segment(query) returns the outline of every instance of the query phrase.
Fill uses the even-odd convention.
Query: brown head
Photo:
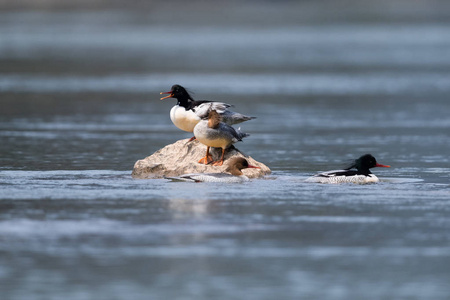
[[[242,169],[251,168],[260,168],[249,164],[247,160],[245,158],[241,157],[237,157],[232,159],[228,162],[228,168],[227,166],[226,172],[228,172],[232,174],[233,175],[238,176],[243,175],[242,170],[241,172]]]
[[[219,113],[216,112],[218,111],[213,110],[209,112],[208,117],[208,127],[213,129],[217,129],[221,121],[221,117]]]

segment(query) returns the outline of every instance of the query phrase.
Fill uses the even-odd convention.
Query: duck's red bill
[[[388,168],[391,166],[387,165],[379,164],[378,163],[374,166],[377,167],[384,167]]]
[[[256,168],[260,169],[261,168],[256,166],[250,165],[248,165],[248,168]]]
[[[170,95],[160,98],[160,100],[162,100],[173,97],[173,96],[172,92],[162,92],[159,94],[168,94]]]

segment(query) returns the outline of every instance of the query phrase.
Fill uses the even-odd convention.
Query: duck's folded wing
[[[226,183],[240,182],[244,180],[238,176],[234,176],[230,174],[222,173],[197,173],[193,174],[186,174],[176,177],[165,177],[165,178],[173,181],[196,182],[228,182]]]
[[[167,179],[176,182],[199,182],[195,180],[195,179],[188,176],[189,174],[184,175],[175,177],[170,177],[164,176],[164,179]]]
[[[324,172],[314,175],[314,177],[328,177],[345,176],[352,176],[357,175],[357,171],[355,170],[334,170],[330,171]]]
[[[222,121],[223,122],[229,125],[239,124],[240,123],[257,118],[255,117],[244,115],[240,113],[228,110],[227,110],[223,113],[221,113]]]
[[[331,171],[323,172],[315,175],[306,179],[305,182],[316,183],[335,183],[354,182],[360,180],[360,178],[358,177],[362,177],[364,176],[356,176],[358,171],[354,170],[333,170]]]
[[[203,103],[193,108],[193,110],[196,114],[198,116],[201,118],[206,118],[211,110],[216,110],[219,114],[223,114],[231,105],[226,103],[218,102],[209,102],[207,103]]]

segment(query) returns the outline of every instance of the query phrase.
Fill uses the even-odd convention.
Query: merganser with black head
[[[384,165],[377,163],[376,159],[370,154],[365,154],[354,161],[348,168],[341,170],[336,170],[320,173],[311,177],[306,180],[306,182],[323,183],[337,184],[338,183],[354,183],[359,184],[376,183],[380,181],[375,175],[371,173],[370,168],[379,167],[391,167],[388,165]]]
[[[255,118],[231,111],[229,109],[232,105],[226,103],[204,100],[198,101],[194,100],[184,87],[176,84],[172,86],[170,92],[162,92],[159,94],[170,94],[160,99],[175,98],[179,101],[170,111],[170,117],[174,125],[183,131],[192,132],[195,126],[201,119],[206,117],[211,110],[216,110],[222,117],[222,122],[223,122],[229,125],[237,124]]]
[[[220,160],[212,163],[213,165],[220,166],[223,164],[225,151],[228,148],[234,143],[241,141],[245,137],[249,136],[249,134],[241,132],[240,128],[236,130],[232,127],[222,122],[221,121],[221,116],[214,109],[208,113],[208,119],[201,120],[194,128],[194,135],[198,141],[207,146],[206,154],[204,158],[200,159],[199,163],[207,164],[211,162],[212,158],[209,152],[209,147],[222,148],[222,154]]]
[[[203,173],[185,174],[178,177],[165,177],[169,179],[176,181],[199,182],[212,182],[235,183],[239,183],[249,181],[249,178],[243,174],[242,169],[251,168],[260,168],[256,166],[250,165],[246,159],[242,157],[237,157],[230,160],[227,169],[224,171],[228,173]]]

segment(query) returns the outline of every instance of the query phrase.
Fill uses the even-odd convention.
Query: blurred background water
[[[445,1],[331,1],[165,2],[69,1],[0,1],[0,287],[2,299],[448,299],[450,275],[450,197],[449,180],[450,4]],[[189,88],[197,99],[210,99],[235,104],[235,110],[258,118],[240,125],[251,136],[236,147],[272,168],[273,173],[265,179],[237,185],[172,183],[161,180],[138,180],[130,178],[134,163],[166,145],[190,136],[174,127],[167,115],[175,100],[159,101],[159,92],[168,91],[175,82]],[[303,180],[315,172],[339,168],[364,153],[371,153],[381,162],[393,167],[373,170],[383,181],[373,186],[305,184]]]

